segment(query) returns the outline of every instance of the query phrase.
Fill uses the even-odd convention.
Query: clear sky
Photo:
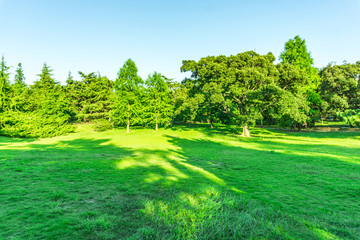
[[[341,63],[345,60],[352,62],[360,60],[360,0],[304,0],[298,1],[276,0],[148,0],[20,0],[0,0],[0,55],[4,55],[8,65],[13,66],[10,71],[14,73],[18,62],[22,63],[28,84],[36,80],[44,62],[48,63],[53,68],[55,79],[64,83],[69,70],[79,80],[78,71],[100,73],[114,79],[118,70],[128,58],[132,58],[138,67],[140,76],[146,78],[148,74],[157,71],[180,82],[186,75],[179,73],[182,60],[192,59],[196,60],[209,55],[231,55],[250,50],[254,50],[261,54],[272,52],[277,59],[284,46],[285,42],[296,35],[306,39],[307,45],[312,54],[316,67],[322,67],[333,61]]]

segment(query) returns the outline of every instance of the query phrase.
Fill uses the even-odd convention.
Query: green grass
[[[121,130],[113,130],[99,133],[92,130],[90,125],[80,125],[76,133],[65,136],[41,140],[0,138],[0,239],[360,239],[360,132],[305,132],[301,133],[257,128],[252,130],[252,138],[239,138],[235,128],[218,128],[212,130],[204,126],[180,127],[155,132],[151,130],[135,130],[128,134]]]

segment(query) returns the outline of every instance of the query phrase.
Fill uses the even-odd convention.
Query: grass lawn
[[[210,129],[203,126],[191,127],[177,127],[156,132],[152,130],[134,130],[127,135],[124,130],[113,130],[101,133],[92,131],[91,125],[80,125],[76,133],[49,139],[15,139],[0,137],[0,239],[360,239],[360,132],[294,132],[254,128],[251,138],[242,138],[233,133],[233,129],[225,128]]]

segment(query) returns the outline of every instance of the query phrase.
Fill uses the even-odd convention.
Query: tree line
[[[331,64],[321,69],[316,69],[304,39],[297,36],[285,43],[285,47],[279,58],[280,62],[275,64],[275,56],[271,53],[264,55],[251,51],[229,56],[210,56],[202,58],[198,61],[184,60],[181,67],[181,72],[190,72],[192,77],[184,79],[181,83],[175,82],[159,73],[155,72],[145,80],[138,76],[138,69],[131,59],[127,60],[120,69],[115,80],[111,80],[99,73],[87,73],[79,72],[80,80],[75,80],[70,72],[63,86],[53,78],[52,69],[45,62],[36,82],[27,86],[21,63],[17,66],[14,80],[10,81],[9,69],[3,56],[0,65],[0,135],[16,137],[46,137],[60,135],[74,130],[74,123],[93,122],[96,129],[100,131],[114,127],[125,126],[128,133],[131,126],[150,126],[158,130],[159,126],[167,126],[178,123],[199,122],[208,122],[212,128],[214,123],[236,124],[242,127],[244,136],[250,136],[249,127],[255,125],[278,125],[300,129],[304,127],[314,125],[316,121],[328,119],[343,119],[352,127],[360,127],[360,61],[353,64],[345,62],[341,65]]]

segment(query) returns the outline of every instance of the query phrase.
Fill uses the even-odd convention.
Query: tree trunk
[[[302,126],[299,122],[298,126],[298,130],[300,133]]]
[[[154,130],[158,131],[158,114],[156,112],[156,129]]]
[[[324,122],[324,118],[321,118],[321,123],[323,126]]]
[[[127,133],[129,133],[130,129],[130,104],[128,104],[128,111],[127,116],[128,114],[127,123]]]
[[[214,128],[213,124],[213,120],[210,120],[210,126],[212,130]]]
[[[243,126],[243,132],[242,136],[245,137],[250,137],[250,133],[249,130],[248,125],[244,125],[246,126]]]

